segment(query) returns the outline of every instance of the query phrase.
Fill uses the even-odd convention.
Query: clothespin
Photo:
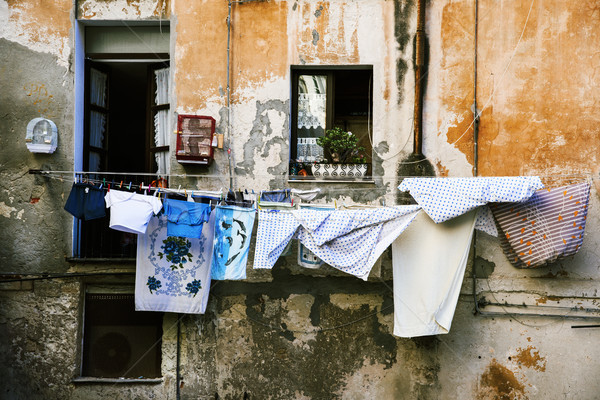
[[[119,188],[121,189],[122,188],[123,180],[121,180]]]
[[[132,182],[130,181],[128,188],[128,190],[131,190]]]
[[[107,179],[103,178],[103,185],[106,185],[106,180]]]
[[[110,192],[110,188],[111,186],[109,182],[107,189],[108,192]]]

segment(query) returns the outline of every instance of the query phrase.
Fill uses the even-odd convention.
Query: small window
[[[85,300],[83,343],[81,375],[85,377],[114,378],[156,378],[161,376],[161,346],[163,313],[134,311],[134,296],[130,294],[95,294],[87,293]]]
[[[372,159],[372,67],[368,66],[358,67],[338,67],[330,69],[298,68],[292,68],[292,124],[290,153],[291,157],[290,168],[290,175],[298,175],[299,169],[303,169],[311,176],[311,164],[323,161],[324,156],[323,149],[317,143],[317,139],[325,134],[326,130],[337,127],[354,134],[359,139],[359,145],[365,149],[364,155],[369,166],[369,176]]]

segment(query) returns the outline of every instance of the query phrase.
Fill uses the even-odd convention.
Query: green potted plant
[[[317,176],[350,177],[360,177],[364,175],[367,169],[365,153],[365,148],[359,145],[358,138],[353,133],[345,131],[337,126],[333,128],[326,130],[324,136],[317,138],[317,144],[323,147],[324,161],[319,164],[315,164],[313,174]]]

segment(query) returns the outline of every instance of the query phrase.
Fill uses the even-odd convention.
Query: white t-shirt
[[[110,228],[117,230],[133,233],[144,234],[146,231],[148,223],[153,214],[156,214],[162,209],[162,201],[156,197],[115,190],[111,190],[106,193],[105,199],[106,207],[110,209]]]

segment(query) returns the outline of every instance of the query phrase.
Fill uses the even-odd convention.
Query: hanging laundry
[[[286,190],[263,191],[260,194],[260,202],[266,201],[270,202],[289,203],[292,201],[290,193],[290,189],[284,189]]]
[[[290,211],[297,208],[297,206],[294,206],[290,203],[268,202],[261,202],[260,207],[263,211],[279,210]],[[290,241],[284,249],[281,256],[288,256],[292,254],[292,241]],[[318,262],[322,263],[322,261],[317,258]],[[313,255],[313,257],[317,257]],[[308,250],[305,251],[309,252]]]
[[[164,211],[168,220],[167,227],[169,236],[173,236],[193,238],[200,238],[203,224],[208,221],[211,212],[211,208],[209,204],[201,204],[192,202],[170,199],[164,200]]]
[[[106,215],[104,196],[104,191],[93,185],[85,183],[74,183],[70,193],[65,204],[64,209],[75,217],[84,220],[89,220],[101,218]]]
[[[441,334],[445,334],[449,332],[462,284],[471,244],[475,221],[475,211],[471,211],[452,220],[437,224],[422,212],[399,238],[392,243],[394,308],[394,326],[393,335],[401,337],[412,337]]]
[[[167,219],[164,215],[152,218],[149,224],[147,234],[138,236],[136,267],[135,298],[136,311],[159,311],[196,314],[201,314],[205,312],[211,283],[210,270],[212,259],[215,217],[213,212],[208,222],[204,224],[201,239],[176,237],[167,235]]]
[[[502,248],[506,256],[515,267],[522,268],[535,268],[575,254],[582,245],[587,215],[587,208],[589,200],[590,188],[589,183],[581,183],[550,189],[543,189],[536,192],[529,200],[518,203],[504,203],[490,205],[501,232]]]
[[[149,221],[153,214],[157,214],[162,208],[162,201],[155,196],[150,196],[134,193],[115,190],[109,190],[105,197],[106,207],[110,209],[110,228],[126,232],[144,234]]]
[[[252,232],[256,213],[254,209],[232,206],[217,206],[215,210],[216,216],[214,250],[212,265],[212,279],[217,280],[225,280],[246,279],[246,269]]]
[[[539,177],[523,177],[482,177],[460,178],[405,178],[398,187],[400,191],[409,191],[411,195],[435,223],[444,222],[490,202],[514,202],[526,200],[537,190],[544,187]],[[478,229],[488,232],[495,232],[495,226],[489,218],[485,219],[482,215],[479,220]]]
[[[494,217],[490,209],[489,205],[485,205],[477,208],[476,220],[475,225],[475,229],[489,234],[490,236],[498,237],[498,232],[496,226]]]
[[[230,190],[227,195],[224,202],[228,205],[242,207],[248,207],[246,208],[254,207],[254,202],[246,199],[246,197],[242,191],[235,191]]]
[[[313,201],[321,191],[320,187],[314,189],[307,190],[291,189],[291,191],[292,195],[299,198],[304,201]]]
[[[304,245],[301,241],[298,241],[297,258],[297,264],[305,268],[312,269],[317,269],[324,265],[323,261],[307,248]],[[335,208],[330,206],[324,205],[307,205],[301,204],[300,207],[302,209],[325,210],[334,210]],[[291,242],[287,244],[290,246]]]
[[[384,207],[373,209],[345,210],[314,210],[302,209],[290,212],[276,211],[259,211],[259,221],[253,268],[272,268],[288,242],[295,236],[313,253],[329,265],[342,271],[366,280],[372,267],[383,252],[406,228],[419,212],[420,206],[406,206]]]

